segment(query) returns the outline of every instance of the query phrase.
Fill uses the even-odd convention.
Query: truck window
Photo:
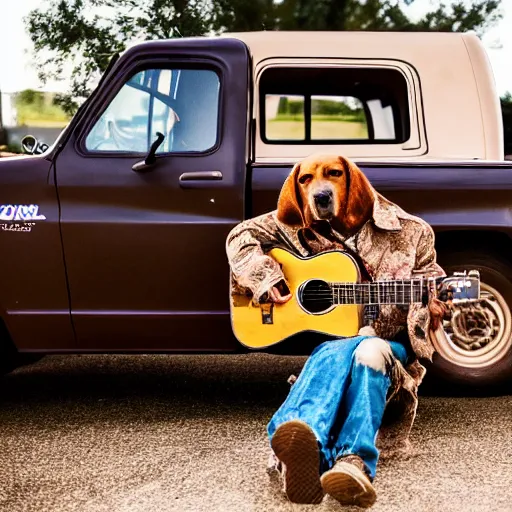
[[[305,100],[304,96],[294,95],[279,95],[267,94],[265,102],[265,108],[267,124],[266,127],[266,137],[273,140],[296,140],[303,141],[305,137],[305,129],[304,106]]]
[[[112,152],[147,153],[158,132],[164,133],[165,138],[157,153],[181,152],[204,152],[214,147],[217,141],[218,132],[219,98],[220,79],[213,70],[200,69],[150,69],[136,73],[124,84],[93,126],[85,138],[85,148],[90,152]]]
[[[407,141],[410,135],[407,80],[399,70],[385,67],[380,68],[348,67],[282,68],[276,67],[264,70],[260,82],[260,107],[262,139],[266,144],[279,143],[321,144],[341,142],[354,144],[401,143]]]

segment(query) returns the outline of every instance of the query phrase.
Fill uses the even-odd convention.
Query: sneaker
[[[364,508],[369,508],[376,502],[376,492],[369,478],[366,473],[366,467],[362,459],[355,455],[349,455],[337,461],[331,470],[324,473],[321,478],[321,484],[324,491],[345,506],[353,505]]]
[[[294,503],[309,504],[316,504],[322,501],[324,494],[320,480],[320,456],[318,443],[315,434],[307,424],[299,420],[291,420],[280,425],[275,432],[271,440],[271,444],[274,454],[281,463],[281,474],[283,482],[283,490],[290,501]]]

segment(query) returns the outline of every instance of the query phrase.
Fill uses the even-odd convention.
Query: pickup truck
[[[295,162],[314,152],[342,154],[354,160],[380,192],[412,214],[422,217],[435,228],[438,260],[447,272],[479,269],[482,294],[494,305],[495,323],[485,342],[453,343],[449,327],[433,340],[437,350],[432,371],[452,382],[479,386],[500,383],[512,378],[512,167],[504,159],[501,111],[490,65],[480,40],[473,34],[435,33],[309,32],[257,32],[143,42],[114,57],[100,82],[53,145],[41,153],[0,159],[0,241],[5,260],[0,289],[1,366],[4,372],[32,357],[53,353],[238,353],[246,351],[233,336],[229,307],[229,270],[225,253],[226,234],[241,220],[274,209],[280,188]],[[298,348],[290,343],[279,350],[295,354]]]

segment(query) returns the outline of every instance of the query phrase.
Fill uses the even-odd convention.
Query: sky
[[[45,87],[40,83],[31,62],[31,43],[24,26],[23,19],[31,10],[40,6],[43,2],[39,0],[0,0],[0,92],[13,92],[28,88],[58,92],[66,91],[67,83],[48,83]],[[483,41],[492,65],[498,92],[501,96],[507,91],[512,91],[512,0],[502,0],[501,7],[504,17],[499,23],[485,34]],[[411,16],[415,17],[438,4],[438,0],[415,0],[409,9]]]

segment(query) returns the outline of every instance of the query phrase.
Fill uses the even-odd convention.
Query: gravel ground
[[[265,470],[268,453],[264,425],[288,392],[287,376],[300,370],[305,358],[253,354],[242,356],[53,356],[4,377],[0,383],[0,510],[9,512],[120,511],[327,511],[343,509],[329,497],[319,506],[290,505],[269,482]],[[413,434],[417,455],[409,460],[381,462],[375,483],[378,494],[374,512],[410,510],[422,511],[512,511],[512,400],[509,396],[477,397],[446,397],[422,396]]]

